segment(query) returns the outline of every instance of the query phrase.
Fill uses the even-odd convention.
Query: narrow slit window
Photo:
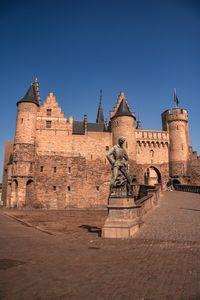
[[[71,191],[71,187],[69,185],[67,188],[68,191]]]
[[[53,172],[56,173],[57,171],[57,167],[53,167]]]
[[[56,186],[53,186],[53,190],[56,191]]]
[[[98,186],[96,186],[96,190],[99,191],[100,189],[100,187]]]
[[[71,167],[68,167],[68,173],[71,173]]]
[[[43,172],[44,168],[43,166],[40,166],[40,172]]]

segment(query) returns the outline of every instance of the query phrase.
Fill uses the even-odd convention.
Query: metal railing
[[[200,193],[200,186],[186,185],[176,184],[174,187],[176,191],[190,192],[195,193]]]

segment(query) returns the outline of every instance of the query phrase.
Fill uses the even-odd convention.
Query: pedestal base
[[[120,198],[109,198],[108,211],[108,217],[106,221],[102,230],[102,237],[107,238],[128,238],[134,235],[134,234],[139,228],[142,224],[141,217],[140,219],[139,212],[139,207],[135,205],[134,200],[133,198],[122,197]]]

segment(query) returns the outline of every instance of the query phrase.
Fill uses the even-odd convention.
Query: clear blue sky
[[[140,118],[145,129],[161,129],[161,119],[160,115],[164,110],[173,107],[173,88],[176,87],[181,107],[187,108],[189,112],[191,145],[200,153],[199,123],[200,79],[200,2],[196,0],[164,0],[156,1],[100,0],[47,1],[43,0],[37,1],[23,0],[9,1],[1,1],[0,14],[0,65],[1,109],[0,161],[2,166],[4,151],[5,140],[12,140],[14,136],[16,115],[16,102],[23,97],[31,82],[37,77],[39,81],[42,99],[44,101],[48,93],[53,90],[61,107],[66,116],[73,115],[76,120],[82,119],[84,112],[88,114],[88,121],[95,121],[99,96],[99,90],[103,88],[103,101],[104,113],[107,117],[115,104],[119,91],[124,91],[132,109]]]

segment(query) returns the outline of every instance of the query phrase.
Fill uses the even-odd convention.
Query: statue
[[[114,189],[126,186],[126,196],[132,196],[131,187],[131,180],[128,171],[128,157],[127,153],[125,149],[123,149],[123,145],[125,141],[125,137],[121,136],[118,139],[118,144],[114,145],[111,149],[107,155],[107,158],[110,163],[112,167],[112,177],[110,185],[110,197],[115,196],[115,194]]]

